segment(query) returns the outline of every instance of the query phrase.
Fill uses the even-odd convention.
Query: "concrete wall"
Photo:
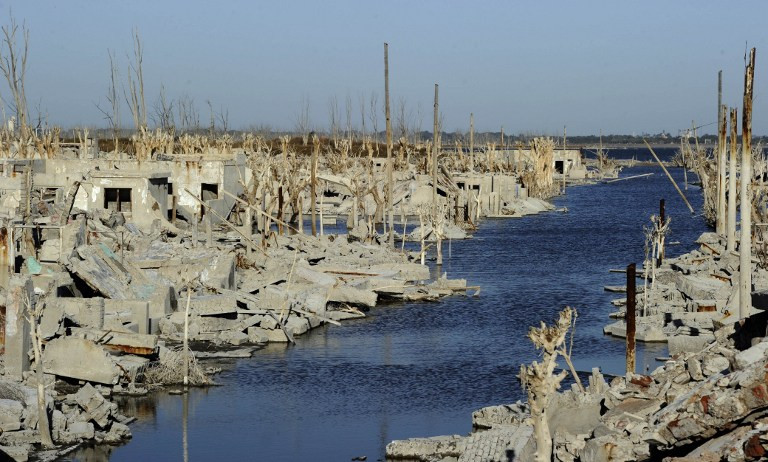
[[[211,208],[225,217],[235,201],[220,191],[225,190],[237,196],[243,192],[242,184],[247,182],[249,172],[245,167],[245,155],[237,154],[234,158],[195,156],[179,156],[179,160],[163,161],[137,161],[133,159],[95,159],[87,162],[77,159],[54,159],[34,161],[35,185],[53,188],[62,188],[64,195],[74,182],[89,174],[92,178],[85,182],[77,197],[75,206],[87,210],[96,206],[103,208],[103,187],[125,187],[136,188],[132,199],[133,219],[140,225],[151,222],[159,215],[165,217],[172,206],[172,199],[168,197],[170,193],[178,197],[178,205],[200,215],[200,204],[185,192],[185,187],[196,197],[201,197],[201,187],[203,183],[217,185],[219,190],[218,199],[210,201]],[[138,216],[144,209],[154,212],[147,216]],[[155,201],[158,205],[159,211],[151,211]],[[168,177],[167,184],[161,180],[161,176]],[[136,180],[140,177],[146,180],[142,183]],[[88,187],[95,188],[92,196]],[[148,182],[147,177],[155,177]]]
[[[198,198],[202,197],[202,184],[218,184],[218,199],[209,201],[210,206],[221,216],[226,216],[236,200],[222,193],[222,189],[234,195],[240,195],[243,191],[242,183],[246,182],[245,158],[242,154],[231,160],[219,159],[204,159],[168,161],[168,165],[171,172],[171,180],[173,184],[174,195],[178,196],[178,204],[194,213],[201,214],[201,205],[183,189],[187,189],[193,195]],[[219,222],[214,217],[214,223]]]

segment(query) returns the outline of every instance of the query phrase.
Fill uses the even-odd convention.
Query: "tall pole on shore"
[[[562,163],[563,185],[562,183],[563,189],[563,195],[565,194],[566,188],[566,167],[567,151],[566,147],[567,135],[567,130],[564,124],[563,139],[563,156],[562,154],[563,159]]]
[[[737,108],[732,108],[730,112],[730,122],[731,126],[730,135],[730,154],[728,186],[728,200],[727,241],[726,250],[731,252],[736,250],[735,240],[736,230],[736,209],[737,205],[736,201],[737,191],[736,175],[737,169],[737,134],[738,130],[737,125]]]
[[[388,216],[387,220],[389,227],[389,235],[388,242],[390,247],[394,247],[394,223],[393,200],[393,171],[392,148],[392,133],[390,111],[389,76],[388,55],[388,44],[384,42],[384,62],[385,84],[385,106],[387,157],[387,202],[386,204]]]
[[[717,114],[718,132],[718,148],[717,169],[718,179],[716,191],[717,192],[716,213],[716,233],[722,236],[725,231],[725,163],[725,136],[727,129],[727,121],[724,117],[724,110],[722,106],[722,69],[718,73],[718,110]]]
[[[474,120],[473,113],[470,113],[470,146],[469,153],[470,157],[471,165],[474,165],[474,160],[473,156],[474,150]]]
[[[727,111],[723,105],[718,112],[718,151],[717,170],[718,174],[717,191],[718,196],[717,201],[716,231],[719,236],[723,236],[726,230],[726,163],[727,129]]]
[[[748,63],[745,73],[742,125],[742,158],[741,181],[741,200],[740,213],[741,217],[740,250],[739,307],[739,319],[741,323],[748,316],[751,305],[751,200],[750,188],[751,182],[751,134],[752,130],[751,123],[754,73],[755,65],[755,48],[751,48]]]
[[[437,207],[437,159],[439,151],[438,145],[439,141],[438,127],[439,123],[438,119],[439,105],[438,93],[439,89],[437,82],[434,87],[434,104],[433,127],[433,150],[431,171],[432,175],[433,197],[433,205]]]
[[[313,236],[317,236],[317,193],[316,189],[317,181],[317,166],[320,147],[320,139],[315,135],[312,140],[313,144],[311,157],[310,176],[310,188],[311,222],[311,231]],[[250,208],[245,209],[250,211]],[[251,235],[249,231],[248,236]]]
[[[636,325],[636,264],[633,263],[627,266],[626,274],[627,276],[627,299],[626,322],[626,372],[634,374],[636,367],[635,341]]]

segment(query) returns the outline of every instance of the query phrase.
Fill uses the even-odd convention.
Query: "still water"
[[[183,429],[186,425],[188,460],[343,461],[365,455],[370,462],[383,458],[385,445],[395,438],[469,433],[472,410],[524,398],[516,377],[520,364],[536,359],[536,352],[524,334],[541,320],[551,321],[566,304],[578,309],[574,354],[575,368],[585,372],[598,365],[606,373],[623,374],[624,341],[603,336],[601,327],[609,321],[611,294],[604,292],[603,285],[624,285],[626,275],[608,272],[643,260],[643,229],[651,214],[658,214],[659,199],[666,198],[667,214],[672,220],[669,241],[682,243],[668,247],[670,257],[690,250],[705,227],[701,217],[691,215],[659,167],[638,167],[622,172],[622,176],[654,173],[649,177],[598,185],[568,188],[567,195],[555,199],[555,206],[569,210],[518,219],[485,220],[471,240],[446,244],[443,272],[482,287],[479,297],[452,297],[437,303],[400,303],[380,306],[370,311],[365,319],[317,329],[297,339],[295,346],[270,345],[216,377],[222,387],[194,390],[184,397],[159,394],[131,403],[125,412],[139,417],[132,426],[133,440],[119,448],[96,448],[97,455],[115,461],[184,460]],[[638,354],[638,372],[656,367],[654,358],[666,354],[664,347],[641,348]],[[696,211],[701,209],[701,193],[692,185],[685,191]],[[80,451],[69,460],[89,460],[88,451]],[[673,176],[682,185],[682,169],[671,169]]]

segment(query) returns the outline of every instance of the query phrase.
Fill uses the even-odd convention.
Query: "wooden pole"
[[[283,227],[284,217],[283,212],[283,187],[279,185],[278,190],[278,219],[279,217],[278,224],[278,234],[281,235],[284,233]]]
[[[718,160],[717,164],[718,172],[717,195],[718,193],[717,205],[716,232],[721,236],[725,234],[726,228],[726,184],[726,149],[727,127],[727,112],[725,107],[721,107],[719,112],[718,129]]]
[[[317,164],[320,145],[320,141],[318,137],[314,135],[313,140],[313,148],[311,157],[310,190],[311,221],[311,230],[313,237],[317,235],[316,198],[317,198],[316,188],[317,178],[316,179],[317,171]]]
[[[636,264],[634,263],[627,266],[627,300],[626,323],[626,369],[627,373],[635,373],[636,354],[635,349],[636,317]]]
[[[644,142],[657,162],[661,167],[677,191],[684,201],[691,213],[695,214],[694,210],[693,208],[668,171],[664,165],[660,160],[654,151],[644,138]]]
[[[567,130],[564,124],[563,141],[563,152],[562,159],[563,157],[562,166],[563,182],[562,186],[563,186],[562,190],[564,196],[566,189],[566,160],[567,154],[566,150],[567,134]]]
[[[184,328],[183,346],[184,356],[184,360],[183,383],[186,387],[188,385],[189,367],[189,362],[188,335],[189,315],[189,311],[191,299],[191,291],[192,293],[191,285],[187,284],[187,301],[185,309]]]
[[[470,159],[473,159],[474,149],[474,120],[473,113],[470,113],[470,144],[469,151]],[[473,163],[472,161],[472,165],[474,165]]]
[[[439,143],[438,124],[439,126],[438,117],[439,106],[438,93],[439,88],[437,83],[434,87],[434,100],[433,129],[433,153],[431,170],[432,168],[433,205],[437,206],[437,158],[439,150],[438,143]]]
[[[730,154],[728,186],[728,205],[727,236],[727,244],[726,249],[729,251],[736,251],[735,243],[736,227],[736,202],[737,192],[736,188],[737,154],[737,108],[732,108],[730,112],[730,121],[731,125],[730,138]]]
[[[659,205],[659,210],[660,226],[664,226],[666,220],[665,211],[665,199],[661,198]],[[664,257],[664,250],[663,246],[658,249],[656,266],[659,267],[662,265]]]
[[[392,151],[393,147],[390,111],[389,78],[388,53],[388,44],[384,42],[384,62],[385,84],[385,106],[387,157],[387,191],[386,202],[389,230],[388,242],[390,247],[394,247],[394,231],[393,192],[393,166]]]
[[[751,170],[751,138],[752,128],[751,124],[754,74],[755,64],[755,48],[751,48],[748,65],[745,72],[742,125],[742,160],[741,183],[741,203],[740,210],[741,220],[739,298],[739,319],[741,323],[748,316],[751,305],[751,212],[752,207],[750,186],[752,181]]]

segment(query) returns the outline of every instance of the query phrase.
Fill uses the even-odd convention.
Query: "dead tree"
[[[50,424],[48,417],[43,369],[42,350],[42,331],[40,326],[40,322],[45,304],[45,295],[41,296],[34,305],[27,294],[25,295],[26,315],[30,324],[30,331],[36,368],[38,417],[40,436],[42,445],[50,449],[55,446],[51,437]]]
[[[28,109],[25,90],[25,82],[29,41],[29,31],[23,23],[20,32],[22,39],[22,43],[18,44],[19,27],[12,15],[9,25],[2,27],[3,38],[0,48],[0,67],[11,92],[13,101],[13,108],[15,112],[16,122],[19,128],[19,155],[23,158],[27,156],[28,140],[31,134],[28,125]]]
[[[551,397],[559,387],[568,372],[562,371],[555,376],[554,371],[557,365],[557,356],[565,342],[568,331],[572,324],[573,309],[566,307],[559,315],[555,325],[547,327],[543,321],[540,327],[532,327],[528,333],[528,337],[537,349],[542,350],[543,356],[540,363],[535,360],[530,366],[522,365],[519,377],[523,386],[527,391],[536,444],[536,451],[535,458],[536,462],[550,462],[552,458],[552,436],[549,429],[547,411]]]
[[[128,87],[127,92],[124,88],[125,97],[131,111],[133,118],[135,130],[139,131],[142,127],[147,128],[146,105],[144,91],[143,68],[143,47],[137,30],[134,30],[134,53],[133,62],[129,63],[128,82]]]

